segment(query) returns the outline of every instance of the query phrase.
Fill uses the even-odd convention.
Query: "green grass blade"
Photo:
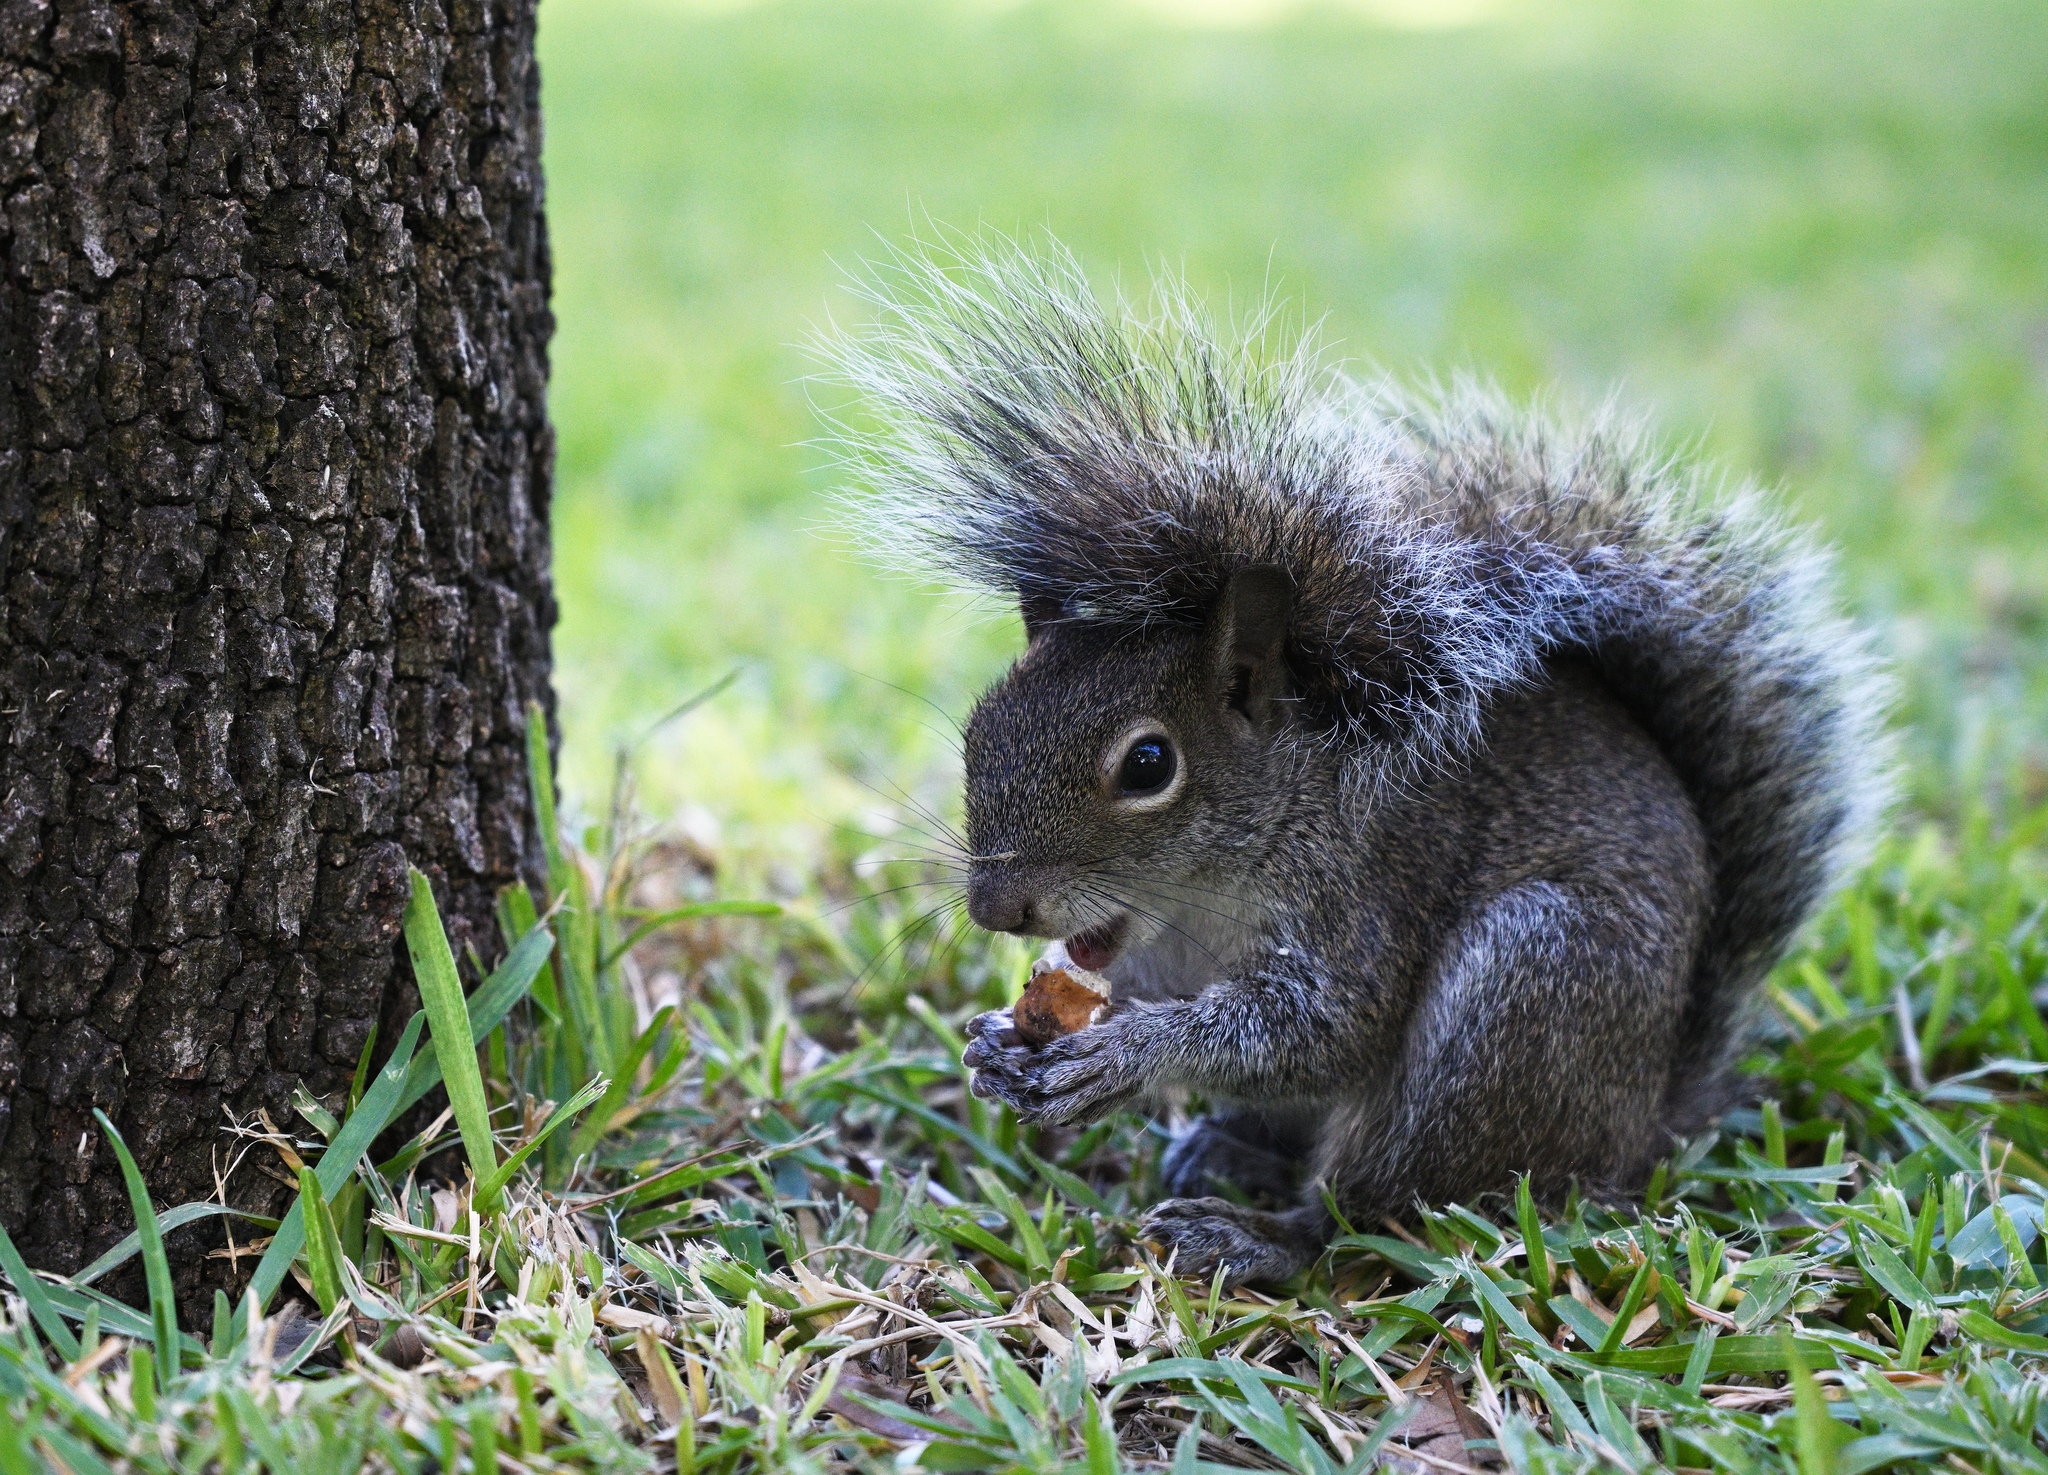
[[[1549,1259],[1541,1231],[1541,1221],[1534,1203],[1527,1174],[1518,1179],[1516,1194],[1517,1216],[1524,1243],[1527,1278],[1534,1291],[1534,1304],[1546,1304],[1552,1295]]]
[[[441,1075],[472,1171],[479,1182],[490,1178],[498,1166],[485,1095],[465,997],[427,876],[416,868],[411,869],[411,897],[404,917],[404,931]],[[480,1200],[479,1208],[489,1209],[489,1200]]]
[[[327,1316],[316,1331],[305,1339],[293,1353],[275,1368],[276,1377],[289,1377],[324,1347],[350,1313],[350,1306],[342,1305]]]
[[[130,1351],[130,1396],[137,1418],[145,1423],[154,1423],[156,1418],[155,1391],[155,1359],[148,1342],[144,1340],[134,1343]]]
[[[1822,1391],[1803,1360],[1793,1336],[1781,1333],[1794,1394],[1795,1430],[1795,1454],[1800,1475],[1833,1475],[1837,1467],[1836,1450],[1846,1437],[1846,1430],[1833,1419]]]
[[[359,1103],[367,1083],[371,1063],[379,1035],[379,1025],[373,1022],[359,1054],[358,1061],[352,1076],[347,1102],[350,1110]]]
[[[117,1333],[138,1342],[147,1342],[155,1335],[153,1320],[141,1310],[118,1301],[93,1288],[46,1282],[46,1293],[60,1314],[81,1324],[97,1310],[103,1330]],[[197,1338],[180,1332],[180,1348],[192,1352],[203,1352],[204,1348]]]
[[[498,908],[501,931],[507,944],[523,943],[540,924],[532,897],[524,882],[517,882],[500,892]],[[545,955],[530,984],[533,1000],[552,1023],[559,1023],[562,1016],[552,967]],[[501,964],[499,972],[507,965]]]
[[[612,1079],[598,1110],[590,1114],[578,1129],[570,1144],[567,1157],[572,1162],[593,1149],[632,1090],[634,1077],[652,1044],[674,1015],[674,1005],[665,1005],[635,1041],[620,1064],[618,1075]]]
[[[573,976],[574,917],[563,916],[559,930],[560,965],[549,968],[536,994],[554,1024],[546,1056],[556,1069],[545,1089],[589,1076],[587,1047],[595,1019],[579,1016]],[[561,844],[547,722],[542,706],[536,701],[528,705],[526,733],[530,791],[547,874],[544,910],[556,907],[569,892],[574,869]],[[520,887],[514,903],[524,900],[530,909],[531,901]],[[598,1074],[615,1074],[601,1069]]]
[[[1589,1349],[1596,1349],[1604,1343],[1611,1329],[1611,1323],[1603,1323],[1592,1310],[1568,1295],[1555,1295],[1547,1304],[1547,1308],[1558,1322],[1571,1328],[1583,1346]]]
[[[94,1114],[116,1151],[136,1221],[150,1299],[150,1309],[158,1366],[159,1387],[166,1391],[180,1367],[180,1344],[176,1318],[175,1293],[160,1223],[139,1170],[122,1137],[104,1112],[95,1108]]]
[[[1371,1433],[1362,1445],[1358,1447],[1344,1467],[1344,1475],[1363,1475],[1380,1466],[1379,1453],[1386,1441],[1397,1432],[1418,1405],[1414,1402],[1402,1407],[1389,1406],[1377,1421]],[[1176,1451],[1175,1475],[1179,1475],[1179,1455]],[[1197,1428],[1190,1428],[1190,1434],[1199,1432]],[[1191,1457],[1188,1464],[1194,1465]],[[1189,1445],[1191,1452],[1195,1446]]]
[[[533,1139],[508,1156],[506,1160],[478,1190],[479,1200],[493,1198],[508,1183],[523,1164],[559,1128],[575,1117],[606,1091],[607,1084],[601,1077],[591,1081],[569,1101],[556,1106]]]
[[[1228,1361],[1186,1357],[1170,1357],[1123,1369],[1109,1376],[1105,1385],[1116,1388],[1127,1384],[1202,1378],[1220,1381],[1234,1380],[1241,1370],[1258,1380],[1293,1390],[1312,1394],[1316,1392],[1316,1384],[1262,1365],[1245,1364],[1235,1359]]]
[[[159,1216],[160,1228],[166,1233],[202,1218],[232,1215],[250,1220],[268,1228],[272,1221],[214,1202],[191,1202],[162,1212]],[[133,1257],[141,1248],[140,1232],[132,1232],[113,1247],[69,1279],[76,1285],[90,1284]]]
[[[960,1214],[948,1215],[935,1208],[919,1205],[911,1211],[911,1219],[921,1230],[986,1254],[1015,1270],[1022,1271],[1027,1268],[1026,1257],[972,1220]]]
[[[561,981],[569,1022],[577,1040],[594,1051],[595,1072],[617,1078],[616,1063],[624,1049],[624,1043],[614,1039],[597,986],[599,923],[583,867],[569,864],[561,916],[558,955],[561,960]]]
[[[323,1192],[331,1196],[347,1182],[372,1142],[399,1110],[399,1100],[425,1016],[414,1014],[388,1061],[315,1167]],[[260,1307],[267,1308],[304,1241],[303,1206],[295,1203],[274,1235],[251,1280],[249,1290]]]
[[[1683,1377],[1682,1385],[1686,1393],[1697,1396],[1711,1365],[1713,1349],[1719,1334],[1719,1328],[1708,1324],[1700,1330],[1693,1345]]]
[[[1039,1156],[1026,1147],[1020,1146],[1019,1152],[1043,1181],[1057,1188],[1071,1201],[1103,1214],[1114,1212],[1108,1202],[1091,1186],[1078,1176]]]
[[[659,1098],[691,1053],[692,1041],[687,1029],[677,1029],[668,1049],[654,1067],[644,1087],[638,1093],[643,1100],[654,1100]]]
[[[1099,1403],[1091,1402],[1086,1411],[1083,1431],[1088,1475],[1119,1475],[1122,1468],[1118,1455],[1116,1433],[1112,1420]]]
[[[45,1427],[38,1437],[46,1442],[71,1475],[116,1475],[115,1467],[108,1464],[95,1450],[69,1431],[59,1427]]]
[[[782,914],[783,908],[774,902],[734,900],[693,904],[661,912],[644,920],[620,943],[604,956],[600,965],[603,970],[611,968],[642,940],[661,928],[679,921],[728,916],[777,917]]]
[[[987,1139],[965,1128],[956,1120],[936,1111],[914,1096],[861,1080],[847,1080],[844,1089],[906,1114],[938,1132],[955,1138],[965,1144],[983,1161],[994,1165],[1021,1181],[1030,1181],[1030,1175],[1015,1159]]]
[[[2048,1060],[2048,1029],[2033,1001],[2032,989],[2027,979],[2013,964],[2011,955],[2004,950],[1994,950],[1990,957],[1993,971],[2000,983],[2012,1018],[2026,1042],[2033,1060]]]
[[[105,1449],[122,1450],[128,1447],[122,1428],[104,1408],[82,1397],[79,1391],[44,1365],[40,1352],[25,1356],[22,1350],[0,1341],[0,1362],[39,1397],[47,1415],[29,1426],[28,1432],[60,1449],[78,1469],[105,1471],[110,1469],[60,1426],[73,1424]],[[18,1396],[23,1390],[18,1383],[9,1388],[10,1397]],[[40,1462],[33,1468],[47,1472],[48,1466]],[[15,1422],[11,1417],[0,1422]]]
[[[1776,1334],[1720,1335],[1711,1351],[1707,1375],[1726,1372],[1749,1373],[1785,1370],[1786,1364],[1782,1337]],[[1639,1348],[1622,1348],[1600,1365],[1600,1370],[1643,1373],[1658,1377],[1684,1375],[1689,1370],[1693,1348],[1683,1343]],[[1797,1339],[1798,1351],[1811,1368],[1833,1368],[1839,1363],[1829,1344],[1814,1336]],[[1561,1352],[1553,1359],[1561,1366],[1594,1368],[1594,1364]]]
[[[1973,1309],[1963,1312],[1960,1318],[1960,1329],[1982,1341],[2004,1348],[2036,1354],[2048,1353],[2048,1338],[2016,1331],[2003,1325],[1981,1311]]]
[[[466,1001],[472,1045],[480,1045],[530,989],[537,989],[555,942],[551,934],[537,923],[529,928],[516,947]],[[430,1052],[414,1059],[392,1115],[400,1115],[442,1081],[441,1066],[436,1054]]]
[[[1911,1268],[1916,1278],[1924,1277],[1929,1267],[1935,1223],[1938,1215],[1940,1194],[1936,1190],[1936,1185],[1930,1183],[1924,1194],[1922,1209],[1916,1220],[1910,1248],[1912,1257]]]
[[[527,746],[530,792],[546,864],[550,898],[559,896],[567,889],[569,865],[560,843],[546,714],[539,702],[530,702],[527,716]]]
[[[4,1227],[0,1224],[0,1265],[27,1305],[37,1325],[68,1362],[77,1361],[81,1351],[79,1340],[63,1320],[51,1298],[44,1282],[30,1270]]]
[[[341,1250],[330,1207],[313,1168],[302,1167],[299,1172],[300,1204],[306,1223],[305,1249],[315,1297],[323,1316],[331,1313],[344,1294],[339,1265]]]
[[[1561,1429],[1568,1432],[1585,1448],[1594,1446],[1595,1434],[1584,1414],[1551,1372],[1532,1356],[1517,1352],[1514,1359],[1522,1371],[1536,1386],[1547,1404],[1554,1430]]]
[[[1857,1234],[1852,1224],[1850,1228],[1850,1240],[1855,1257],[1869,1277],[1891,1296],[1911,1310],[1934,1311],[1933,1297],[1912,1271],[1881,1238],[1873,1234]]]
[[[273,1420],[259,1406],[245,1387],[230,1387],[222,1391],[223,1398],[249,1442],[254,1445],[264,1464],[269,1470],[283,1475],[297,1467],[292,1452],[281,1438]]]
[[[1604,1361],[1620,1349],[1628,1327],[1642,1305],[1649,1277],[1653,1272],[1652,1262],[1646,1257],[1630,1284],[1622,1302],[1593,1356],[1596,1362]]]
[[[208,1354],[217,1359],[226,1355],[234,1345],[239,1333],[239,1324],[234,1315],[232,1306],[223,1290],[216,1288],[213,1295],[213,1314],[208,1341]]]
[[[1501,1288],[1468,1256],[1461,1262],[1461,1272],[1480,1302],[1490,1309],[1511,1334],[1531,1343],[1540,1343],[1544,1340]]]

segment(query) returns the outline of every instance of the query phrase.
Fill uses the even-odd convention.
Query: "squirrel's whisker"
[[[950,733],[940,733],[935,729],[928,729],[949,742],[958,753],[964,741],[964,729],[957,718],[926,696],[872,674],[847,667],[852,673],[918,701],[940,717],[950,729]]]
[[[1258,900],[1244,892],[1203,886],[1191,881],[1151,876],[1144,878],[1149,884],[1169,885],[1196,893],[1232,900]],[[1105,862],[1119,857],[1106,856],[1077,862],[1077,867],[1092,874],[1121,876],[1131,874],[1106,867]]]
[[[938,888],[955,889],[959,883],[949,880],[932,878],[901,883],[890,887],[872,890],[819,909],[818,916],[823,917],[838,916],[864,905],[897,895]]]
[[[933,828],[906,822],[899,813],[897,817],[903,827],[911,829],[938,843],[943,843],[962,853],[970,852],[971,848],[959,831],[893,781],[888,781],[891,792],[887,792],[857,775],[851,775],[857,783],[887,804],[907,809]]]
[[[1220,968],[1223,962],[1209,947],[1193,934],[1169,919],[1136,904],[1124,897],[1104,887],[1089,885],[1081,894],[1098,908],[1102,922],[1112,920],[1119,910],[1130,912],[1180,936]]]
[[[965,945],[974,928],[962,905],[949,914],[945,925],[950,929],[948,937],[931,963],[931,972],[942,975],[952,964]]]
[[[949,899],[921,913],[899,929],[888,943],[869,960],[841,993],[839,1003],[843,1006],[850,1000],[857,998],[870,981],[879,976],[880,971],[890,958],[899,954],[907,955],[910,943],[931,926],[935,918],[957,911],[963,904],[957,899]]]
[[[1128,873],[1110,871],[1097,871],[1092,874],[1116,881],[1121,885],[1138,887],[1144,893],[1165,904],[1183,905],[1225,921],[1245,925],[1248,919],[1240,913],[1188,899],[1179,892],[1192,889],[1197,895],[1211,896],[1243,904],[1257,915],[1271,913],[1273,909],[1270,903],[1254,896],[1203,888],[1189,888],[1183,883],[1166,880],[1134,877]]]

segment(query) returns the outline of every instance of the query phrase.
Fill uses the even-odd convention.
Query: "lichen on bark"
[[[128,0],[0,0],[0,736],[0,1217],[34,1264],[71,1270],[129,1227],[121,1178],[90,1114],[104,1107],[123,1129],[160,1204],[210,1196],[228,1157],[224,1112],[284,1114],[294,1084],[326,1098],[343,1089],[375,1023],[388,1041],[412,1004],[396,941],[409,861],[430,873],[458,944],[493,952],[492,899],[533,857],[522,738],[524,704],[548,698],[550,434],[544,404],[549,318],[533,0]],[[276,1202],[276,1184],[245,1170],[237,1194]],[[181,1231],[188,1262],[204,1231]]]

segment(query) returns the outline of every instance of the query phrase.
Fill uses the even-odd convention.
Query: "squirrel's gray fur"
[[[1256,337],[1225,339],[1171,286],[1151,314],[1097,300],[1070,255],[1001,249],[942,263],[907,255],[871,282],[876,322],[837,350],[879,423],[843,437],[865,474],[855,500],[886,557],[1015,598],[1026,613],[1028,651],[979,704],[966,729],[969,909],[982,924],[1111,951],[1117,1002],[1102,1023],[1034,1051],[1020,1044],[1004,1010],[974,1023],[974,1089],[1037,1119],[1072,1122],[1191,1089],[1212,1109],[1168,1154],[1169,1188],[1147,1229],[1187,1270],[1271,1279],[1301,1267],[1326,1235],[1321,1189],[1353,1220],[1506,1189],[1526,1171],[1540,1193],[1627,1188],[1681,1132],[1726,1106],[1747,1004],[1794,932],[1862,854],[1888,794],[1882,684],[1864,639],[1835,609],[1822,556],[1767,513],[1753,490],[1725,494],[1608,420],[1571,432],[1471,387],[1418,399],[1347,385],[1305,348],[1265,360]],[[1118,790],[1119,747],[1147,734],[1171,740],[1179,767],[1159,796]],[[1274,1215],[1201,1194],[1220,1178],[1251,1194],[1285,1191],[1302,1167],[1314,1177],[1300,1208]]]

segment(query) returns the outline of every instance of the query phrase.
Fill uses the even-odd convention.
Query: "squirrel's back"
[[[1865,849],[1888,793],[1882,683],[1864,637],[1838,613],[1823,556],[1769,513],[1753,488],[1724,493],[1609,418],[1569,432],[1471,386],[1421,399],[1347,384],[1304,350],[1268,361],[1254,342],[1220,340],[1184,296],[1167,288],[1154,315],[1099,304],[1070,256],[984,255],[943,265],[908,257],[872,283],[878,318],[838,354],[885,422],[843,442],[866,475],[862,520],[889,552],[1043,609],[1140,626],[1201,624],[1232,574],[1258,564],[1284,567],[1295,585],[1286,656],[1307,725],[1343,751],[1352,802],[1370,806],[1469,753],[1496,698],[1535,682],[1560,655],[1581,657],[1666,754],[1695,809],[1710,858],[1712,902],[1672,1080],[1675,1125],[1714,1108],[1747,1002],[1798,926]]]

